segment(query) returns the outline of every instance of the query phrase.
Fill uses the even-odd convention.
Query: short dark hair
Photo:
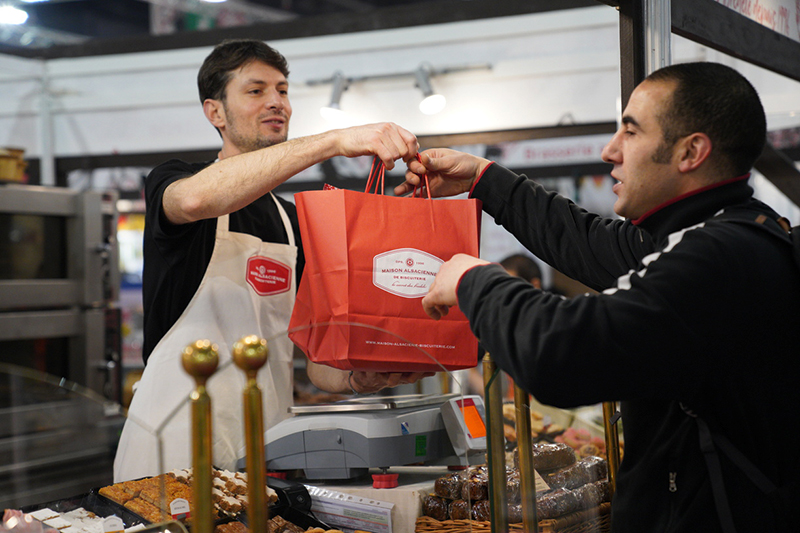
[[[681,137],[697,132],[705,133],[712,141],[712,157],[721,172],[733,176],[743,175],[749,171],[762,152],[766,141],[766,119],[763,107],[757,92],[750,82],[735,70],[722,64],[707,62],[674,64],[658,70],[648,76],[647,80],[654,82],[676,82],[676,87],[659,118],[666,144],[671,146]]]
[[[513,254],[500,261],[500,265],[507,270],[515,272],[517,276],[531,282],[535,279],[541,279],[541,271],[535,260],[530,257],[530,256],[522,254]]]
[[[207,99],[224,100],[226,87],[231,78],[233,71],[253,61],[260,61],[278,70],[285,76],[289,75],[288,64],[284,56],[276,50],[261,41],[253,39],[239,39],[235,40],[226,40],[217,45],[204,61],[198,73],[197,80],[201,104]]]

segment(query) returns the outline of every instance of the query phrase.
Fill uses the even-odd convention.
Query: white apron
[[[218,218],[215,245],[209,265],[197,291],[181,316],[152,351],[134,395],[121,436],[114,464],[114,482],[156,475],[178,468],[188,468],[192,464],[190,434],[191,429],[189,396],[196,383],[182,368],[181,353],[186,346],[202,338],[218,344],[220,365],[207,384],[212,406],[213,462],[216,467],[235,470],[235,461],[244,455],[244,439],[242,393],[246,383],[244,372],[232,363],[231,349],[234,343],[245,336],[254,334],[268,340],[269,360],[257,375],[264,401],[265,430],[288,417],[288,409],[292,402],[292,344],[286,333],[295,297],[295,270],[297,249],[288,215],[273,195],[291,244],[267,243],[249,234],[230,232],[228,214]],[[163,466],[158,463],[158,436],[163,448]]]

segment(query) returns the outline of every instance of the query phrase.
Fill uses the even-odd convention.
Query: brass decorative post
[[[248,504],[247,509],[250,531],[254,533],[267,533],[268,509],[266,490],[266,473],[264,443],[262,392],[257,383],[257,371],[266,364],[268,357],[267,341],[251,334],[234,344],[232,354],[235,364],[246,373],[247,382],[243,395],[244,423],[244,435],[246,446],[246,466],[248,477]]]
[[[502,382],[500,378],[500,372],[488,353],[483,357],[483,373],[484,379],[486,411],[488,422],[488,436],[487,441],[491,519],[491,533],[506,533],[508,529],[508,509],[506,488],[507,484],[505,462],[505,442],[502,409]]]
[[[219,361],[217,345],[207,340],[198,340],[185,348],[182,354],[183,368],[195,379],[196,387],[191,396],[193,474],[192,533],[213,533],[214,524],[212,493],[212,432],[211,401],[206,388],[207,379],[216,371]]]
[[[603,417],[608,465],[609,481],[612,497],[616,488],[616,479],[620,461],[619,438],[618,422],[620,415],[615,401],[603,402]]]
[[[514,388],[516,423],[517,447],[519,460],[520,486],[523,521],[523,530],[533,532],[538,531],[538,524],[536,512],[536,501],[535,472],[533,464],[532,437],[530,415],[530,399],[528,393],[515,384]]]

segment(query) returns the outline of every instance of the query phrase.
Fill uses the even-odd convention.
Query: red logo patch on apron
[[[260,256],[255,256],[248,259],[247,264],[246,278],[247,282],[259,295],[264,296],[279,294],[288,291],[291,286],[291,281],[292,271],[288,266],[275,260]]]

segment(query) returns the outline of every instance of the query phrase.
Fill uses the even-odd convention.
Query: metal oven
[[[116,401],[120,399],[121,366],[119,361],[121,350],[120,316],[118,307],[119,273],[116,234],[117,223],[116,192],[78,191],[61,188],[8,184],[0,186],[0,361],[32,368],[75,382]]]

